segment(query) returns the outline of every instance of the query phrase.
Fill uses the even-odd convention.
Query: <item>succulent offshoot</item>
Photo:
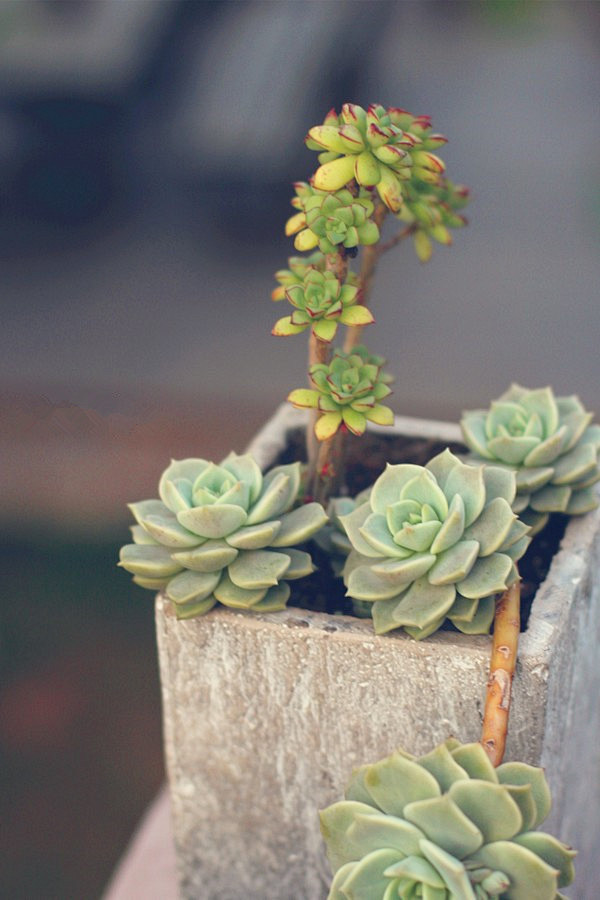
[[[600,478],[600,426],[591,424],[594,414],[586,411],[577,396],[556,397],[551,386],[533,390],[514,384],[487,409],[464,412],[461,422],[463,437],[474,459],[502,466],[515,474],[517,490],[513,508],[530,527],[532,535],[540,531],[554,512],[576,515],[588,512],[599,504],[594,485]]]
[[[286,222],[286,235],[290,236],[295,235],[294,246],[298,251],[307,251],[317,247],[322,253],[330,254],[355,248],[361,245],[372,245],[380,239],[380,233],[377,224],[372,220],[374,205],[368,191],[360,189],[356,196],[345,188],[332,193],[319,190],[304,182],[295,184],[296,195],[291,204],[300,211]]]
[[[297,506],[301,484],[300,463],[277,466],[264,475],[252,456],[232,453],[218,465],[202,459],[174,460],[160,478],[159,498],[129,504],[137,523],[132,529],[134,543],[122,547],[119,565],[134,575],[134,583],[154,591],[163,590],[173,603],[178,619],[202,615],[219,603],[231,608],[256,612],[276,611],[285,608],[290,594],[289,581],[308,575],[314,570],[310,554],[295,547],[314,535],[328,520],[323,508],[315,502]]]
[[[552,836],[538,830],[551,809],[551,795],[542,769],[518,762],[508,762],[494,769],[480,744],[463,744],[451,738],[420,758],[399,750],[381,761],[355,769],[343,799],[321,811],[321,827],[334,877],[327,900],[422,898],[433,900],[492,900],[499,897],[514,900],[558,900],[559,889],[574,881],[573,850]]]
[[[319,413],[315,426],[315,434],[320,441],[329,440],[343,425],[355,435],[363,435],[368,421],[381,425],[393,425],[393,411],[380,402],[392,392],[389,386],[390,377],[383,373],[381,367],[383,361],[377,357],[371,357],[362,346],[349,355],[340,350],[336,350],[330,364],[317,364],[310,367],[310,376],[314,389],[298,389],[291,392],[288,399],[295,407],[317,409]]]
[[[467,465],[446,449],[424,467],[409,464],[389,465],[373,486],[368,499],[349,515],[340,518],[353,548],[344,568],[344,579],[349,597],[372,603],[375,632],[382,634],[401,627],[415,639],[423,639],[437,630],[447,618],[461,631],[468,634],[488,634],[494,615],[494,596],[519,579],[515,563],[524,553],[529,542],[528,527],[518,520],[511,507],[516,491],[514,474],[500,467]]]

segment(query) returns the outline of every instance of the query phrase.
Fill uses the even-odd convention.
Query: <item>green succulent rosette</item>
[[[574,515],[586,513],[598,506],[598,496],[593,486],[600,478],[600,426],[590,424],[594,415],[586,411],[577,396],[556,397],[551,386],[533,390],[514,384],[487,409],[464,412],[461,423],[464,440],[475,459],[501,465],[516,475],[517,494],[512,508],[531,526],[533,535],[543,528],[552,512]]]
[[[274,301],[280,301],[286,298],[286,289],[294,285],[302,285],[305,275],[309,268],[314,268],[321,272],[325,271],[326,258],[319,250],[306,257],[290,257],[288,260],[288,268],[279,270],[275,274],[275,278],[279,285],[271,292],[271,299]],[[348,273],[347,283],[357,284],[356,276],[352,273]]]
[[[361,189],[356,197],[348,189],[342,189],[332,193],[315,189],[309,184],[301,182],[295,185],[296,195],[291,204],[300,211],[289,219],[286,225],[286,236],[295,235],[294,246],[298,251],[308,251],[318,246],[319,250],[326,254],[336,253],[340,248],[351,249],[363,245],[371,245],[379,240],[380,234],[378,226],[371,220],[374,210],[374,205],[368,192]]]
[[[423,639],[437,630],[447,618],[461,631],[468,634],[488,633],[494,616],[494,595],[504,590],[519,577],[514,562],[522,556],[528,544],[528,527],[518,520],[511,507],[516,491],[515,474],[501,467],[467,465],[446,449],[423,466],[409,464],[390,465],[374,484],[367,501],[340,519],[354,548],[345,565],[344,576],[348,596],[371,603],[375,630],[379,635],[401,627],[416,640]]]
[[[354,284],[346,282],[342,285],[332,272],[308,268],[301,283],[292,284],[285,288],[285,295],[294,309],[292,314],[279,319],[272,330],[272,334],[278,336],[286,336],[298,334],[310,327],[314,335],[320,340],[330,342],[335,338],[339,323],[348,326],[363,326],[374,322],[373,315],[367,307],[357,303],[358,289]]]
[[[556,900],[562,896],[558,891],[573,882],[575,852],[554,837],[537,829],[550,812],[551,795],[542,769],[518,762],[508,762],[494,769],[480,743],[463,744],[451,738],[431,752],[418,758],[400,750],[375,764],[363,766],[354,772],[344,799],[321,811],[321,828],[334,876],[327,900],[489,900]]]
[[[364,433],[368,421],[381,425],[392,425],[394,417],[392,410],[379,402],[392,392],[388,385],[390,378],[380,369],[383,362],[380,357],[371,357],[365,349],[361,347],[349,354],[337,349],[330,364],[316,364],[310,367],[309,374],[315,389],[296,389],[289,394],[288,399],[295,407],[316,409],[321,413],[315,424],[315,434],[319,440],[330,439],[343,424],[354,434],[359,435]]]
[[[320,503],[310,503],[294,508],[299,495],[301,476],[299,463],[277,466],[264,475],[252,456],[232,453],[218,465],[202,459],[174,460],[162,475],[159,484],[159,498],[129,504],[137,523],[132,529],[134,543],[122,547],[119,565],[134,575],[134,583],[152,590],[163,590],[173,603],[178,619],[203,615],[219,603],[231,608],[256,612],[275,611],[285,608],[290,592],[288,581],[311,574],[313,567],[310,555],[293,547],[314,535],[328,519]]]
[[[399,108],[386,108],[377,104],[370,105],[366,111],[357,104],[344,104],[340,117],[332,109],[322,125],[311,128],[306,139],[307,148],[320,151],[319,160],[322,164],[313,177],[314,188],[330,192],[337,191],[353,180],[366,188],[376,188],[384,204],[394,212],[399,211],[403,204],[404,182],[415,180],[436,184],[445,168],[444,162],[432,152],[447,141],[442,135],[433,134],[429,117],[415,116]]]
[[[453,184],[449,179],[441,178],[439,185],[432,185],[421,182],[414,182],[406,185],[404,205],[397,214],[398,219],[411,225],[414,229],[413,238],[415,251],[422,262],[427,262],[431,257],[433,248],[432,241],[448,246],[452,243],[451,229],[463,227],[467,224],[466,218],[457,212],[469,202],[469,190],[465,186]]]

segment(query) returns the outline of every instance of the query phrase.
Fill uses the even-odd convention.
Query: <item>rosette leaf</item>
[[[348,189],[342,189],[332,193],[316,189],[305,183],[295,184],[296,195],[291,204],[301,211],[289,219],[286,225],[286,235],[295,235],[295,249],[302,251],[318,247],[321,252],[327,254],[336,253],[340,248],[351,249],[361,245],[368,245],[376,243],[380,236],[378,226],[371,219],[375,208],[368,192],[361,189],[356,197]]]
[[[148,500],[129,505],[138,523],[131,528],[134,542],[122,548],[119,565],[134,575],[134,582],[151,590],[163,590],[174,605],[178,619],[205,614],[218,602],[232,608],[256,611],[273,611],[284,608],[291,591],[287,582],[312,573],[313,565],[309,554],[294,548],[314,535],[328,519],[319,503],[296,506],[300,489],[300,463],[277,466],[264,475],[252,456],[232,453],[218,465],[202,459],[173,460],[161,477],[159,484],[159,500]]]
[[[451,229],[462,227],[467,224],[466,218],[458,213],[469,201],[469,189],[461,185],[454,185],[448,178],[441,178],[439,185],[432,185],[424,182],[414,181],[405,186],[405,202],[396,217],[412,226],[415,251],[422,262],[426,262],[431,258],[433,247],[432,241],[449,246],[452,242]]]
[[[288,260],[288,268],[279,270],[275,274],[275,278],[279,285],[271,292],[271,299],[275,301],[280,301],[286,298],[285,290],[294,285],[302,285],[305,274],[310,267],[322,272],[325,271],[325,257],[320,251],[316,251],[307,257],[290,257]],[[354,280],[352,283],[356,282],[356,276],[352,275]]]
[[[447,617],[460,631],[471,634],[488,633],[494,614],[494,594],[503,591],[519,577],[513,562],[524,553],[528,543],[528,527],[519,522],[511,507],[516,491],[514,474],[495,467],[466,465],[446,449],[423,467],[410,464],[390,465],[374,484],[366,501],[340,520],[355,551],[344,567],[344,578],[348,595],[354,599],[371,602],[375,631],[381,634],[401,627],[416,639],[425,638],[438,629]]]
[[[385,205],[395,213],[403,206],[405,184],[411,180],[438,184],[445,167],[441,159],[433,152],[445,143],[447,139],[432,133],[430,120],[423,116],[415,117],[404,110],[373,104],[366,110],[355,104],[344,104],[340,117],[330,111],[324,124],[310,129],[306,141],[308,148],[321,151],[319,158],[321,165],[313,177],[314,188],[335,193],[352,180],[368,189],[376,188]]]
[[[325,440],[333,436],[343,424],[354,434],[363,434],[368,421],[381,425],[393,425],[393,412],[380,402],[391,392],[389,385],[390,378],[381,371],[383,360],[379,357],[371,357],[363,346],[349,354],[337,349],[330,364],[314,364],[309,370],[314,389],[300,389],[292,391],[288,399],[294,406],[318,409],[321,413],[315,425],[315,434],[319,440]]]
[[[600,426],[591,424],[593,414],[586,411],[577,396],[556,397],[551,387],[531,390],[514,383],[488,410],[472,410],[464,413],[461,422],[463,436],[474,460],[489,461],[515,473],[517,492],[513,508],[530,527],[533,535],[546,525],[550,513],[558,512],[575,515],[590,511],[598,505],[598,498],[593,486],[600,478]]]
[[[313,333],[319,340],[330,342],[335,337],[339,323],[347,325],[364,325],[372,323],[374,319],[367,307],[357,303],[358,289],[353,283],[347,281],[342,285],[332,272],[309,268],[305,272],[302,282],[291,285],[285,289],[285,295],[294,309],[292,314],[278,320],[271,332],[278,337],[299,333],[310,327]]]
[[[550,835],[537,830],[550,809],[550,793],[542,770],[516,761],[494,769],[480,744],[466,744],[450,739],[426,755],[417,758],[401,750],[372,765],[363,766],[354,773],[343,800],[324,809],[320,815],[322,832],[334,875],[328,900],[419,898],[434,900],[491,900],[496,897],[513,900],[556,900],[559,888],[572,883],[574,851]]]

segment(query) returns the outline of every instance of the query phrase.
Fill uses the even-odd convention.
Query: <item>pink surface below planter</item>
[[[280,613],[250,614],[218,608],[200,619],[177,622],[169,601],[159,596],[156,607],[167,759],[182,897],[211,900],[317,900],[326,896],[330,873],[319,832],[317,810],[340,798],[352,767],[388,754],[399,745],[414,753],[424,753],[451,734],[464,741],[479,737],[491,638],[440,632],[419,643],[400,633],[376,637],[369,621],[292,609]],[[571,522],[547,578],[536,594],[528,626],[521,640],[506,758],[544,765],[554,795],[554,808],[546,828],[579,849],[576,886],[570,896],[588,900],[598,896],[592,880],[596,836],[600,829],[600,719],[597,699],[600,687],[597,647],[600,639],[600,588],[594,580],[600,570],[600,515],[599,511]],[[283,406],[249,447],[264,468],[284,446],[286,430],[299,424],[299,414]],[[451,441],[460,440],[457,425],[398,418],[396,432]]]

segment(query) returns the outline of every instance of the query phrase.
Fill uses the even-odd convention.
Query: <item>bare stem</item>
[[[496,604],[492,650],[482,730],[481,742],[494,766],[500,765],[504,756],[510,706],[512,681],[515,671],[520,625],[520,581],[518,580],[501,595]]]
[[[320,443],[317,456],[316,464],[311,483],[309,483],[310,497],[325,506],[330,496],[335,492],[339,485],[343,475],[341,454],[342,448],[342,430],[340,429],[330,438]]]

